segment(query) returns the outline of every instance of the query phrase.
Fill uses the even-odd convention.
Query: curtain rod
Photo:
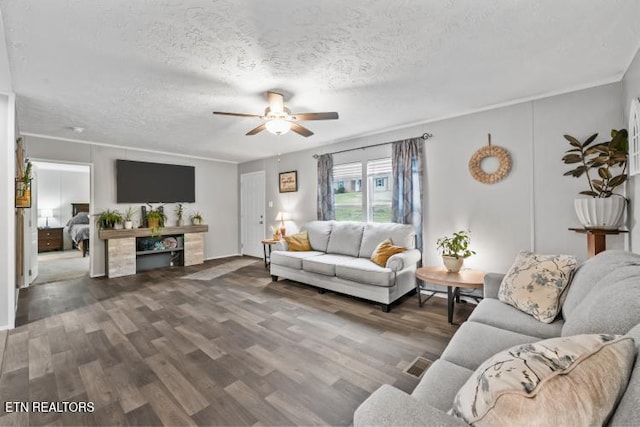
[[[397,141],[391,141],[393,142],[388,142],[382,143],[366,146],[356,148],[348,149],[337,151],[330,153],[325,153],[328,154],[335,154],[353,151],[360,150],[366,150],[364,149],[391,144]],[[433,135],[429,133],[425,133],[418,137],[426,141],[427,140],[433,137]],[[315,154],[311,157],[318,159],[321,155]]]

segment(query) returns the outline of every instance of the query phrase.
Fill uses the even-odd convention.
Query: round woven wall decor
[[[491,145],[491,137],[489,134],[489,144],[479,149],[474,153],[469,161],[469,172],[474,179],[485,184],[491,184],[499,182],[507,176],[511,168],[511,158],[509,152],[503,147]],[[498,169],[492,173],[487,173],[482,169],[481,164],[484,158],[494,157],[498,159],[499,165]]]

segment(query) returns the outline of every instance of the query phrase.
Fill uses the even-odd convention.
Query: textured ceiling
[[[284,0],[205,1],[191,0],[0,0],[13,86],[17,94],[19,126],[23,132],[236,161],[243,161],[312,147],[353,136],[457,114],[515,100],[618,80],[626,69],[640,42],[640,1],[621,0],[524,0],[490,1],[467,0],[413,1],[326,0],[319,2]],[[266,105],[265,90],[283,90],[287,104],[294,112],[339,111],[340,121],[304,122],[316,135],[306,139],[291,133],[278,137],[265,132],[248,138],[243,134],[260,123],[255,119],[212,116],[213,110],[261,113]],[[81,135],[69,130],[70,125],[87,128]]]

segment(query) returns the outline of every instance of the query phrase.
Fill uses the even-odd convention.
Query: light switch
[[[273,201],[269,201],[268,203],[268,207],[271,208],[273,208]]]

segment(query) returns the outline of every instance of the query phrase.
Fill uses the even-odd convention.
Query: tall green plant
[[[578,166],[564,173],[564,176],[571,176],[578,178],[585,175],[590,189],[578,193],[596,198],[608,198],[615,194],[614,189],[624,183],[627,178],[626,172],[628,157],[628,133],[626,129],[615,130],[611,130],[611,140],[606,142],[592,145],[599,134],[593,134],[583,142],[570,135],[563,135],[573,148],[566,151],[562,161],[566,164],[577,164]],[[598,178],[592,178],[590,174],[593,169],[597,170]]]

